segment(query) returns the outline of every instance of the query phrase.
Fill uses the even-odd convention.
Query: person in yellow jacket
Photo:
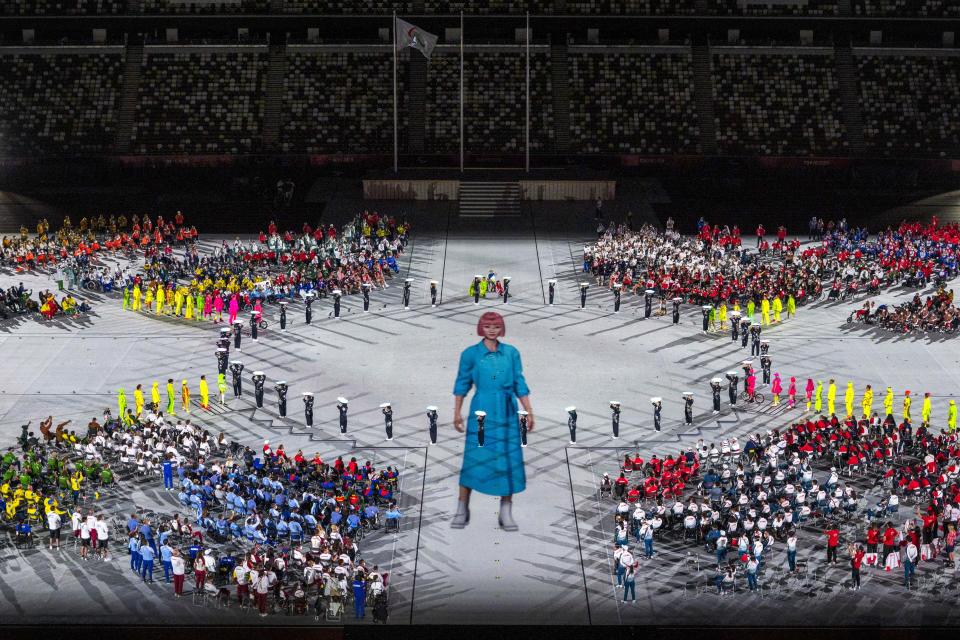
[[[796,302],[794,296],[791,294],[789,294],[787,300],[786,308],[787,312],[787,318],[790,318],[796,314]]]
[[[884,408],[885,412],[885,417],[893,414],[894,395],[892,387],[887,387],[883,403]]]
[[[169,416],[175,416],[176,400],[176,391],[171,377],[167,382],[166,387],[167,405],[167,409],[166,411]]]
[[[145,402],[141,384],[138,384],[135,389],[134,394],[135,404],[135,408],[136,416],[139,418],[142,414]]]
[[[225,400],[226,394],[228,387],[225,378],[225,374],[219,372],[218,377],[218,390],[220,397],[221,405],[225,407]]]
[[[845,401],[846,417],[848,418],[853,415],[853,411],[855,395],[854,385],[853,385],[852,381],[848,381],[848,384],[845,393]]]
[[[863,417],[869,419],[872,414],[872,406],[874,394],[871,385],[867,384],[862,399],[862,412]]]
[[[193,314],[194,298],[192,294],[188,291],[184,297],[185,315],[184,314],[185,319],[189,320],[193,319]]]
[[[182,407],[184,411],[189,414],[190,412],[190,392],[186,378],[182,382],[181,391],[181,395]]]
[[[837,391],[836,385],[834,379],[830,379],[828,387],[827,398],[828,416],[833,416],[835,412],[836,391]]]
[[[955,402],[952,398],[949,402],[948,411],[947,424],[949,433],[953,433],[956,431],[957,411]]]
[[[152,285],[148,285],[146,291],[144,301],[144,309],[147,311],[153,311],[152,306],[154,298],[154,288]]]
[[[180,318],[183,305],[184,296],[183,293],[183,289],[184,288],[180,287],[176,289],[174,296],[174,315]]]
[[[163,312],[165,300],[165,290],[161,283],[161,285],[158,285],[157,290],[155,297],[155,312],[158,316]]]
[[[208,384],[205,378],[205,375],[201,375],[199,386],[200,399],[200,403],[203,409],[209,409],[209,393]]]
[[[727,318],[727,308],[725,302],[721,302],[718,310],[717,315],[719,322],[719,327],[720,331],[725,331],[726,324]]]
[[[779,296],[776,296],[772,303],[772,308],[774,316],[774,323],[781,323],[781,314],[783,310],[783,305],[781,300]]]
[[[910,391],[906,389],[905,396],[903,402],[903,420],[912,420],[910,414],[910,409],[912,402],[910,395]]]
[[[154,412],[159,411],[161,398],[159,388],[159,382],[154,382],[152,386],[151,393],[151,398]]]
[[[125,414],[127,405],[127,400],[123,388],[120,388],[117,395],[118,407],[119,411],[118,416],[122,418]]]
[[[133,288],[132,297],[132,309],[135,311],[139,311],[141,308],[142,291],[139,284],[135,284]]]
[[[761,310],[762,322],[764,326],[770,326],[770,302],[768,298],[764,297],[761,301]]]
[[[818,414],[822,413],[823,384],[822,380],[818,380],[816,385],[815,394],[815,412]]]
[[[931,396],[930,392],[925,392],[921,412],[921,416],[922,424],[929,428],[930,423],[931,411]]]

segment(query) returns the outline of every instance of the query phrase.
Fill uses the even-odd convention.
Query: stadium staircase
[[[269,54],[266,101],[264,107],[264,116],[262,136],[263,148],[268,151],[278,150],[279,145],[285,76],[287,64],[286,59],[286,44],[271,44],[269,48]]]
[[[567,47],[564,43],[559,45],[550,45],[550,60],[552,76],[553,110],[555,153],[568,153],[570,146],[569,85]]]
[[[410,56],[408,76],[408,88],[406,96],[407,122],[407,143],[406,148],[409,153],[423,153],[425,146],[425,103],[427,63],[426,58],[419,54]]]
[[[838,0],[838,15],[845,17],[849,17],[853,15],[852,4],[851,0]]]
[[[116,129],[115,150],[119,153],[128,153],[131,149],[132,139],[144,58],[144,45],[139,41],[133,44],[128,43],[125,52],[125,59]]]
[[[865,151],[863,116],[859,100],[859,90],[856,64],[850,44],[835,44],[835,57],[843,122],[849,147],[849,152],[854,155],[862,155]]]
[[[703,40],[692,45],[692,52],[694,72],[694,82],[700,139],[701,153],[705,155],[718,155],[718,148],[716,138],[716,127],[714,109],[714,96],[710,47],[705,35],[699,37]]]
[[[459,217],[485,218],[521,215],[520,186],[515,182],[479,182],[461,181],[459,191]]]

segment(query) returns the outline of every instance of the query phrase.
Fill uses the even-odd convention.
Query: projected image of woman
[[[519,351],[513,346],[499,342],[506,332],[503,317],[496,312],[486,312],[479,319],[476,332],[484,339],[462,351],[456,381],[453,392],[455,397],[454,426],[458,432],[467,431],[459,483],[459,500],[456,514],[451,523],[451,528],[464,528],[470,521],[469,502],[472,491],[501,497],[498,523],[505,531],[516,531],[518,527],[512,516],[512,495],[524,491],[526,482],[517,411],[517,399],[528,414],[527,431],[532,431],[535,423],[527,385],[524,379]],[[479,443],[476,410],[485,412],[483,447]],[[462,414],[463,402],[471,388],[475,388],[466,425]]]

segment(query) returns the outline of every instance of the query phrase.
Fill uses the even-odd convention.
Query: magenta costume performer
[[[471,388],[476,388],[470,404],[461,472],[458,509],[451,523],[451,528],[464,528],[470,520],[469,500],[472,490],[501,497],[499,523],[504,530],[516,531],[518,527],[512,517],[512,495],[524,491],[526,482],[518,419],[518,401],[528,413],[526,430],[533,431],[534,423],[528,388],[523,375],[520,354],[516,348],[498,341],[505,333],[504,319],[494,311],[481,315],[476,332],[484,339],[462,351],[453,393],[455,397],[454,426],[460,432],[464,432],[464,421],[461,414],[463,401]],[[476,411],[486,412],[483,447],[479,444]]]
[[[239,310],[238,294],[235,293],[231,295],[228,305],[229,315],[229,324],[232,326],[236,320]]]

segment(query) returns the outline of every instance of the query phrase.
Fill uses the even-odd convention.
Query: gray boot
[[[507,501],[501,500],[499,512],[499,524],[502,529],[506,531],[518,531],[518,526],[512,518],[512,501]]]
[[[459,499],[457,511],[450,524],[451,528],[458,529],[462,529],[469,523],[470,517],[469,507],[467,502]]]

